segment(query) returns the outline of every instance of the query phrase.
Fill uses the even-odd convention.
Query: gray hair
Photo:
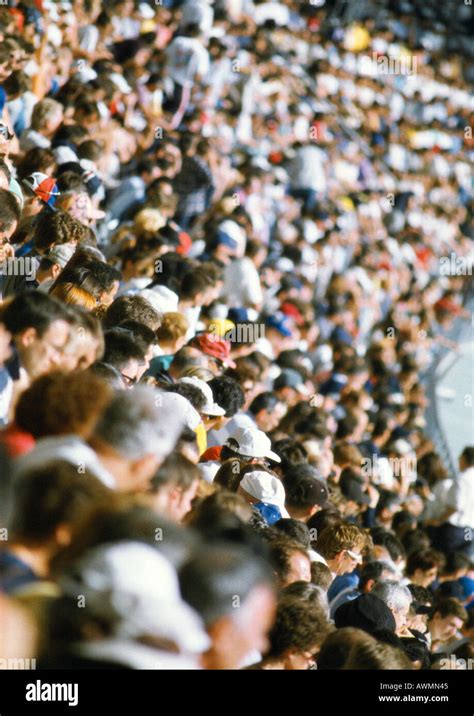
[[[94,436],[104,442],[125,457],[132,459],[138,459],[150,454],[155,454],[159,459],[163,460],[172,452],[181,433],[185,426],[183,418],[177,415],[167,414],[163,409],[160,393],[150,386],[140,385],[131,390],[123,391],[117,391],[101,417],[94,431]]]
[[[372,589],[371,593],[378,597],[392,610],[398,610],[403,608],[407,603],[411,605],[412,596],[408,588],[395,581],[378,581]]]

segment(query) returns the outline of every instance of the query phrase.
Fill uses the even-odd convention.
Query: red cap
[[[195,345],[204,353],[220,360],[227,366],[232,368],[237,367],[235,363],[230,357],[230,344],[226,341],[217,337],[216,335],[209,333],[205,333],[195,337]]]

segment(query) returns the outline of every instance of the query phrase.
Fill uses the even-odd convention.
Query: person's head
[[[89,437],[96,423],[112,396],[110,388],[100,379],[89,373],[62,373],[53,372],[39,377],[21,395],[15,408],[15,424],[22,430],[31,434],[37,439],[52,436],[76,434],[85,439]]]
[[[394,533],[381,527],[371,529],[371,535],[374,546],[374,551],[375,553],[378,547],[383,548],[384,554],[388,554],[389,557],[397,567],[402,568],[404,565],[406,556],[404,546]],[[380,557],[375,556],[376,560]],[[385,559],[385,556],[380,558]]]
[[[36,219],[33,238],[35,248],[43,255],[53,247],[64,244],[75,245],[85,240],[87,236],[87,229],[82,224],[67,213],[62,211],[43,211]],[[69,263],[65,265],[65,269],[69,268]]]
[[[72,533],[75,527],[95,506],[110,498],[111,492],[94,476],[86,470],[79,472],[76,466],[67,462],[56,460],[36,468],[31,468],[21,474],[15,485],[9,531],[12,544],[19,544],[31,549],[45,549],[52,556],[56,551],[70,543]]]
[[[307,550],[300,543],[287,539],[279,539],[274,541],[270,545],[270,552],[276,575],[278,582],[281,588],[285,587],[294,582],[300,581],[311,582],[311,565]]]
[[[159,467],[174,448],[184,426],[181,417],[164,414],[156,391],[149,386],[136,386],[133,390],[119,391],[113,396],[97,424],[89,441],[104,464],[108,465],[119,489],[128,492],[149,490],[149,481]]]
[[[425,588],[429,587],[436,578],[442,557],[438,552],[433,549],[414,551],[408,556],[406,566],[406,574],[411,583]]]
[[[441,581],[448,580],[457,580],[467,575],[471,568],[471,561],[467,555],[459,552],[450,552],[445,555],[445,561],[441,568],[440,579]]]
[[[433,601],[433,594],[429,589],[413,584],[409,584],[408,588],[412,597],[412,602],[410,608],[408,625],[410,629],[417,630],[423,634],[427,632],[428,619],[431,613],[431,609]]]
[[[378,561],[371,561],[373,562],[368,562],[361,567],[360,571],[358,588],[361,593],[370,593],[377,582],[383,580],[389,580],[393,578],[395,571],[388,562]]]
[[[311,545],[310,535],[308,527],[301,521],[291,518],[283,518],[274,523],[274,528],[292,540],[297,542],[306,549],[309,549]]]
[[[333,526],[326,527],[318,536],[316,547],[317,552],[325,558],[332,572],[341,575],[354,570],[362,561],[361,551],[365,543],[365,538],[363,534],[357,526],[346,522],[342,522]]]
[[[242,407],[245,401],[245,396],[238,382],[230,377],[223,375],[214,378],[207,383],[212,391],[215,402],[225,410],[225,418],[229,419],[235,415]]]
[[[462,452],[459,458],[459,466],[461,471],[466,470],[474,466],[474,446],[466,446]]]
[[[5,308],[3,314],[3,322],[12,335],[22,364],[31,380],[60,367],[64,348],[68,339],[70,328],[70,314],[62,303],[39,291],[30,291],[17,295]]]
[[[93,295],[83,288],[74,283],[66,282],[65,281],[59,283],[52,287],[49,293],[50,296],[68,305],[78,306],[88,311],[94,310],[97,306],[97,302]]]
[[[321,646],[317,659],[317,668],[322,671],[329,670],[338,670],[343,668],[353,647],[359,644],[372,644],[374,640],[367,632],[359,628],[351,627],[341,627],[329,634],[326,638]]]
[[[305,670],[314,665],[317,654],[323,641],[332,630],[327,618],[326,612],[318,605],[294,596],[286,595],[280,599],[273,626],[269,634],[270,647],[264,658],[276,662],[282,670]]]
[[[388,606],[392,613],[395,620],[397,633],[403,630],[406,625],[412,598],[411,594],[408,588],[392,580],[376,582],[370,593],[378,597]]]
[[[0,188],[0,251],[3,244],[7,244],[17,229],[21,213],[19,205],[13,193],[6,188]]]
[[[200,476],[198,468],[181,454],[171,454],[150,480],[150,499],[153,509],[177,522],[181,522],[190,511],[199,486]]]
[[[453,597],[448,597],[438,601],[433,607],[431,617],[428,622],[429,629],[433,643],[438,642],[444,643],[454,639],[464,624],[467,620],[467,612],[458,600]]]
[[[135,343],[142,351],[145,357],[138,374],[138,378],[139,380],[149,367],[154,354],[154,350],[157,343],[157,334],[144,324],[131,320],[123,322],[120,326],[111,330],[120,331],[127,331]]]
[[[284,412],[284,408],[280,402],[276,394],[272,392],[264,392],[256,396],[249,407],[249,412],[252,414],[259,429],[265,432],[270,432],[276,428]]]
[[[49,138],[53,136],[63,121],[63,106],[55,100],[49,98],[45,98],[36,104],[33,110],[31,121],[31,129]]]
[[[160,347],[165,355],[176,354],[178,350],[184,346],[186,336],[189,326],[187,319],[183,314],[176,312],[168,312],[163,315],[163,319],[161,324],[157,331],[157,335]]]
[[[162,315],[156,310],[153,307],[148,300],[139,295],[133,295],[131,296],[120,296],[114,300],[107,310],[104,319],[104,326],[107,328],[118,326],[126,320],[133,320],[144,324],[155,332],[160,327],[162,320]]]
[[[316,470],[310,466],[305,464],[293,467],[284,474],[283,482],[285,487],[286,497],[286,507],[290,515],[294,518],[306,522],[317,512],[327,506],[328,502],[328,490],[324,482],[318,478],[318,474]]]
[[[312,582],[301,581],[292,583],[280,591],[280,598],[283,599],[287,597],[300,600],[320,607],[326,615],[329,615],[329,611],[328,600],[326,590]]]
[[[180,585],[183,598],[196,610],[203,620],[212,643],[209,649],[203,656],[203,667],[210,669],[235,669],[242,665],[247,655],[256,650],[262,652],[268,647],[267,634],[273,622],[275,610],[274,586],[271,573],[265,562],[244,548],[223,543],[208,548],[200,553],[180,570]]]
[[[372,640],[354,645],[349,654],[347,660],[342,668],[346,670],[389,670],[412,669],[413,667],[411,662],[407,655],[401,649],[373,639]]]
[[[104,336],[105,342],[105,347],[103,361],[117,368],[120,372],[127,386],[131,388],[136,384],[140,377],[140,366],[145,363],[145,352],[142,347],[134,338],[133,333],[120,327],[116,327],[105,332]]]

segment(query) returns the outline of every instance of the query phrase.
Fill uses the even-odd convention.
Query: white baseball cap
[[[225,410],[214,401],[212,390],[206,382],[194,376],[187,376],[180,379],[178,382],[191,384],[198,388],[205,395],[206,402],[200,412],[212,416],[225,416]]]
[[[264,432],[254,428],[244,427],[236,429],[226,442],[226,446],[238,454],[251,457],[262,458],[266,457],[276,462],[281,462],[280,458],[276,453],[271,450],[271,441]],[[233,445],[236,441],[237,446]]]
[[[256,471],[245,474],[239,485],[244,491],[261,502],[267,503],[278,507],[282,515],[288,516],[285,506],[285,501],[286,497],[284,487],[281,481],[277,478],[264,471]]]
[[[115,621],[115,637],[132,639],[148,635],[169,639],[178,645],[184,652],[199,653],[205,651],[210,643],[199,615],[182,599],[175,569],[167,559],[150,545],[132,541],[125,541],[98,547],[89,552],[76,564],[73,572],[64,574],[60,581],[65,593],[73,596],[84,595],[89,609],[97,616]]]
[[[164,392],[160,391],[157,396],[158,405],[163,408],[165,413],[169,415],[178,415],[182,418],[185,425],[190,429],[194,431],[202,421],[199,414],[192,405],[185,397],[171,391],[169,392]]]

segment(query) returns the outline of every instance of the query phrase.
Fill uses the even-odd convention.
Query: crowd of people
[[[474,660],[474,445],[464,446],[456,472],[445,464],[426,426],[427,397],[423,378],[441,345],[456,349],[449,336],[453,322],[470,318],[462,302],[472,273],[470,166],[474,146],[470,129],[472,63],[461,31],[453,47],[452,17],[416,0],[352,3],[360,11],[347,19],[334,2],[289,0],[74,0],[22,0],[0,7],[0,559],[1,660],[35,659],[36,668],[203,669],[463,669]],[[459,3],[461,30],[471,9]],[[466,422],[473,418],[466,400]]]

